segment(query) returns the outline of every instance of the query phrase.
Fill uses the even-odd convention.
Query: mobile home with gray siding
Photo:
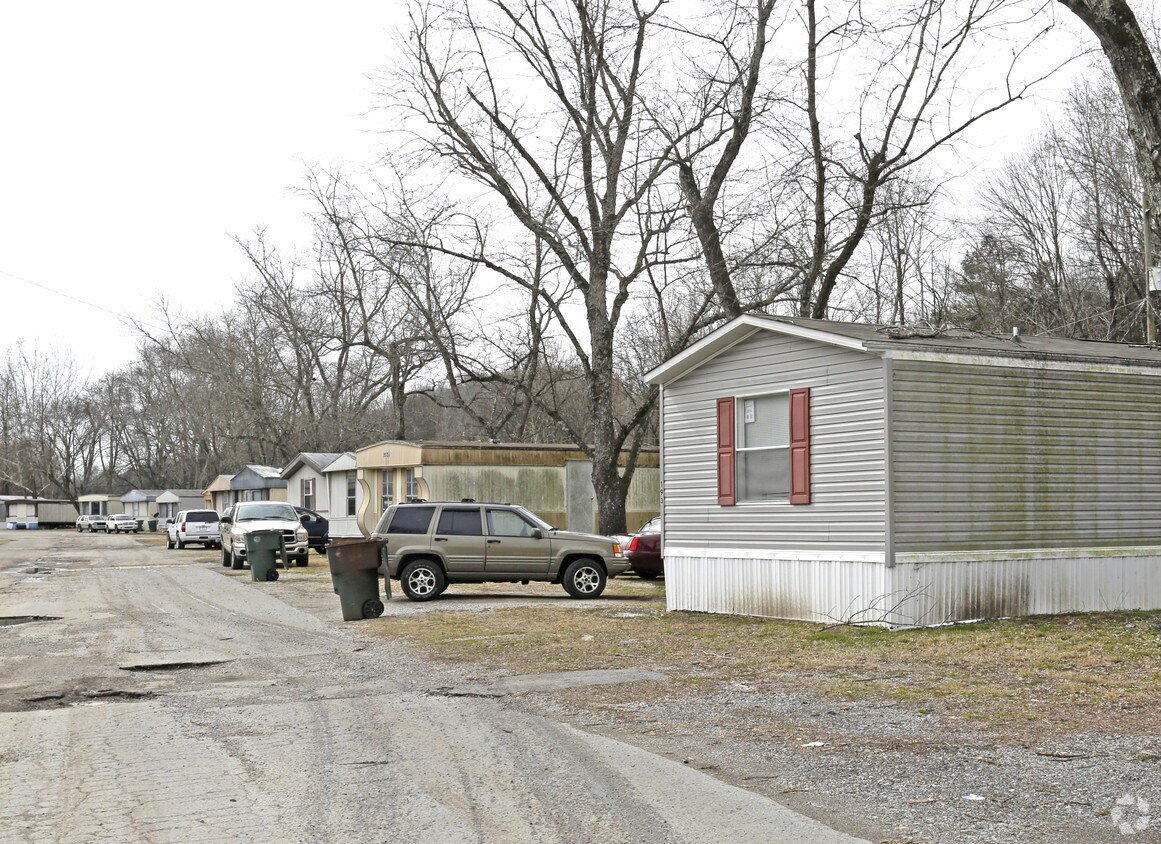
[[[1000,337],[963,331],[926,332],[790,318],[744,315],[651,372],[648,380],[661,386],[663,547],[668,608],[826,621],[859,620],[906,626],[987,617],[1097,610],[1161,608],[1161,434],[1151,422],[1161,401],[1161,351],[1121,344],[1036,337]]]

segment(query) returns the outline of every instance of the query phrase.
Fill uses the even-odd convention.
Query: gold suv
[[[410,502],[393,505],[382,516],[372,536],[387,542],[387,576],[398,580],[405,595],[414,602],[435,599],[451,583],[512,582],[526,583],[533,581],[560,583],[573,598],[596,598],[603,592],[607,579],[627,571],[629,565],[618,543],[610,537],[557,530],[523,507],[466,500],[457,502]]]

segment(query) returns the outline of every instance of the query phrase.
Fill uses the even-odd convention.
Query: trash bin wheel
[[[276,569],[272,568],[267,571],[266,576],[266,581],[277,581],[279,578],[279,573]]]
[[[380,617],[383,613],[385,608],[383,602],[377,599],[367,599],[362,606],[362,616],[366,619]]]

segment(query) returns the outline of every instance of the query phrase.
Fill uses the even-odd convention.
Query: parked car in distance
[[[629,562],[630,570],[643,579],[654,579],[663,573],[663,561],[661,549],[661,517],[657,516],[645,524],[637,533],[621,538],[624,543],[624,553]]]
[[[131,515],[127,514],[115,514],[108,517],[104,528],[106,533],[112,533],[129,532],[136,533],[140,531],[141,526],[137,519]]]
[[[223,566],[241,569],[246,561],[246,534],[256,530],[281,530],[287,556],[300,566],[306,566],[309,550],[307,529],[301,522],[293,506],[285,502],[267,501],[236,502],[221,515],[219,534]]]
[[[440,595],[449,583],[486,582],[527,583],[531,581],[560,583],[573,598],[596,598],[603,592],[608,578],[623,573],[629,567],[618,544],[610,537],[558,530],[521,506],[464,500],[456,502],[411,502],[392,505],[382,516],[371,537],[387,540],[387,576],[399,580],[404,594],[413,601],[428,601]]]
[[[316,512],[300,506],[295,505],[294,508],[302,523],[306,527],[308,534],[308,543],[310,548],[315,550],[322,555],[326,555],[326,546],[329,541],[329,522],[327,518]]]
[[[184,549],[187,543],[201,543],[206,549],[220,545],[220,516],[216,510],[200,510],[179,511],[174,518],[166,521],[167,540],[166,549]]]
[[[99,530],[105,530],[106,517],[102,515],[85,514],[78,517],[76,521],[76,530],[79,532],[95,532]]]

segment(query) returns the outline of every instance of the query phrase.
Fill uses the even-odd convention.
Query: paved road
[[[219,569],[215,552],[165,551],[159,538],[20,531],[0,536],[0,842],[777,842],[851,844],[861,840],[830,830],[759,796],[636,748],[522,712],[508,699],[439,694],[394,648],[374,647],[355,625],[338,622],[334,595],[323,612],[303,611],[278,596],[293,583],[259,584]]]

